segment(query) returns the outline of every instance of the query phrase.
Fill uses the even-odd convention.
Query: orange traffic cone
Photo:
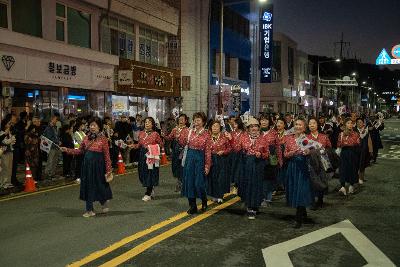
[[[30,167],[28,163],[26,163],[26,170],[25,185],[24,192],[35,192],[37,190],[36,187],[35,182],[32,176],[32,171],[31,173]]]
[[[164,148],[162,148],[161,151],[161,159],[160,164],[163,165],[168,164],[168,162],[165,152]]]
[[[125,163],[124,165],[123,159],[121,153],[119,153],[118,157],[117,168],[118,166],[117,170],[117,174],[125,174],[126,172],[125,167]]]

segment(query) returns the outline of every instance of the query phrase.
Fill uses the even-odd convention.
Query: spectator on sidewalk
[[[40,118],[35,115],[32,119],[32,123],[27,130],[25,136],[25,147],[26,145],[25,153],[25,157],[26,161],[29,165],[32,172],[32,175],[35,180],[38,181],[42,180],[42,153],[40,149],[40,137],[43,131],[42,131]]]
[[[43,134],[48,139],[53,142],[53,143],[49,152],[45,169],[45,178],[48,179],[54,179],[55,177],[57,164],[58,164],[61,153],[58,146],[61,144],[60,139],[58,135],[57,124],[59,118],[57,115],[53,115],[50,121]]]
[[[87,124],[85,120],[77,120],[77,122],[74,127],[74,135],[73,133],[74,147],[75,149],[79,149],[81,145],[82,142],[86,136],[85,129],[87,128]],[[75,167],[74,169],[75,173],[75,177],[79,183],[79,181],[81,173],[81,169],[82,159],[83,161],[82,155],[75,155],[74,159],[75,161]]]
[[[68,148],[73,149],[74,147],[73,132],[73,127],[70,125],[65,125],[62,127],[61,134],[61,138],[62,146]],[[72,169],[73,155],[70,155],[64,152],[63,154],[62,152],[63,160],[63,176],[68,179],[69,178],[74,175],[73,174]]]
[[[116,135],[117,139],[126,142],[130,139],[129,135],[132,131],[132,127],[128,121],[128,119],[125,115],[121,115],[120,120],[116,122],[114,131],[114,135]],[[122,156],[125,163],[126,165],[129,161],[129,151],[128,147],[124,148],[125,149],[120,148],[119,151],[120,151]]]
[[[15,144],[16,140],[15,136],[12,134],[11,130],[12,122],[10,116],[2,121],[1,125],[0,138],[0,143],[3,154],[1,157],[0,168],[0,188],[5,188],[3,189],[11,188],[14,186],[11,182],[11,178],[13,163],[13,145]]]

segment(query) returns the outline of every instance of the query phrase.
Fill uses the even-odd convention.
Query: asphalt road
[[[266,266],[292,266],[283,264],[288,260],[294,266],[361,266],[371,262],[381,266],[400,265],[400,231],[400,182],[398,178],[399,160],[381,155],[400,153],[399,142],[385,142],[378,163],[367,169],[366,177],[368,181],[351,196],[342,198],[334,190],[327,196],[325,208],[308,212],[310,222],[301,229],[292,229],[294,209],[285,207],[284,196],[277,196],[272,206],[264,209],[255,221],[248,220],[240,201],[232,195],[221,205],[211,205],[209,211],[193,216],[186,216],[187,202],[174,192],[175,181],[168,166],[161,169],[161,186],[156,189],[156,200],[145,203],[141,200],[144,190],[139,184],[136,173],[118,177],[112,183],[114,198],[110,204],[111,213],[87,219],[82,217],[84,203],[78,200],[78,186],[74,185],[9,200],[0,200],[0,266],[63,266],[74,263],[74,266],[170,266]],[[330,182],[332,191],[339,181],[334,180]],[[394,121],[393,125],[400,125],[400,121]]]

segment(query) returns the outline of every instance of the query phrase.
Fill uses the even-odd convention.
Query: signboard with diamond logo
[[[4,56],[3,54],[2,59],[3,64],[7,70],[8,71],[10,71],[15,62],[15,60],[13,56],[5,55]]]

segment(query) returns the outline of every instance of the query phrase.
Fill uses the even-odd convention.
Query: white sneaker
[[[222,202],[223,204],[223,199],[218,198],[217,201],[217,203],[221,204]]]
[[[92,217],[96,215],[93,211],[87,211],[89,212],[85,212],[83,215],[83,217],[87,218]]]
[[[141,199],[146,202],[151,200],[151,196],[146,195]]]
[[[350,185],[348,191],[349,194],[353,194],[354,192],[354,187]]]
[[[81,181],[80,178],[78,178],[74,181],[78,184],[80,184]]]
[[[364,181],[360,179],[359,178],[359,182],[358,182],[361,186],[364,182]]]
[[[345,187],[341,187],[339,191],[339,193],[342,193],[345,197],[347,195],[346,188]]]

